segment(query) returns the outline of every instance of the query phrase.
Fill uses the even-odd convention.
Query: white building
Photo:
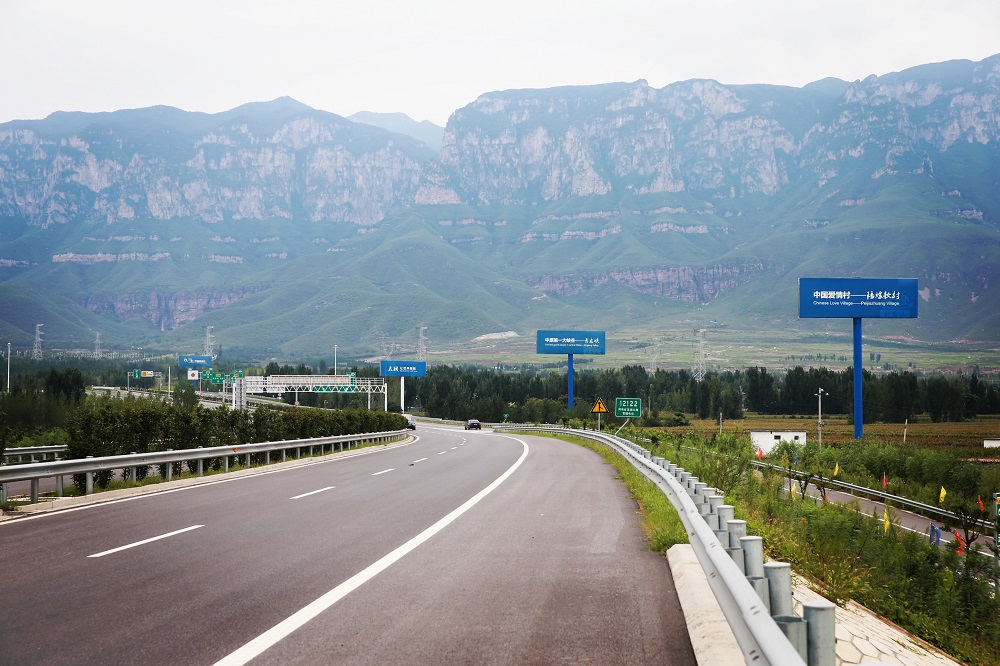
[[[780,441],[787,441],[804,445],[806,442],[806,431],[751,431],[751,441],[754,452],[760,451],[765,455],[769,454]]]

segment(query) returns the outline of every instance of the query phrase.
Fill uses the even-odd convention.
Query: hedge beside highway
[[[261,407],[254,410],[208,409],[200,407],[189,409],[159,401],[135,399],[118,400],[90,398],[68,419],[66,428],[69,435],[68,458],[98,457],[202,447],[235,446],[255,442],[277,441],[398,430],[405,428],[406,420],[402,415],[361,409],[329,410],[301,409],[277,410]]]

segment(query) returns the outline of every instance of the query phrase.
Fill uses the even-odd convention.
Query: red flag
[[[983,501],[981,497],[982,496],[977,496],[978,501],[981,512],[985,513],[986,509]]]
[[[757,456],[758,459],[762,459],[763,457],[763,452],[761,447],[758,447]]]
[[[884,472],[882,481],[882,485],[883,489],[887,488],[887,480],[886,473]]]
[[[955,539],[958,544],[958,546],[955,551],[957,555],[963,555],[966,545],[963,539],[959,536],[957,532],[953,532]]]

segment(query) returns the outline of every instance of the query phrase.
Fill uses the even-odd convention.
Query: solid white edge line
[[[373,476],[380,475],[389,472],[394,471],[394,468],[391,468],[370,474]]]
[[[138,546],[186,532],[203,527],[205,525],[194,525],[192,526],[161,535],[112,549],[87,556],[89,558],[96,558],[111,554]]]
[[[499,477],[481,491],[418,535],[279,623],[225,657],[216,662],[215,666],[241,666],[252,660],[333,605],[366,582],[370,580],[432,537],[471,508],[513,474],[526,458],[529,448],[525,441],[511,437],[522,444],[523,452],[516,462]]]
[[[427,460],[427,458],[426,457],[414,461],[410,464],[415,464]]]
[[[330,486],[298,495],[292,497],[288,499],[292,500],[299,499],[305,497],[329,490],[335,488],[335,486]]]

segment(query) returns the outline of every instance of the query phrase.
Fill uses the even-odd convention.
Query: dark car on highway
[[[465,425],[466,430],[476,429],[477,430],[481,430],[481,424],[479,420],[473,419],[469,419]]]

